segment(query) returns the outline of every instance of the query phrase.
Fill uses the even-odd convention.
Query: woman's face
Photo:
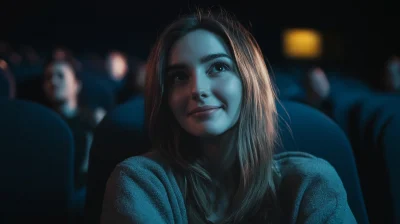
[[[242,83],[237,70],[235,62],[230,53],[228,48],[220,37],[208,31],[199,29],[191,32],[180,39],[173,45],[169,55],[166,78],[166,86],[168,90],[168,102],[170,109],[179,125],[191,135],[199,137],[214,137],[222,134],[235,125],[239,117],[242,98]]]
[[[54,102],[58,102],[62,103],[72,99],[77,99],[80,88],[80,85],[78,81],[75,76],[73,69],[68,64],[64,63],[54,63],[47,68],[48,70],[45,75],[44,86],[44,91],[47,98]]]

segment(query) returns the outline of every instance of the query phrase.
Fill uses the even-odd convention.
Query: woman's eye
[[[62,79],[64,78],[64,74],[61,72],[56,72],[55,75],[57,78]]]
[[[177,74],[179,75],[175,75],[174,78],[175,81],[184,81],[186,78],[186,76],[182,74]]]
[[[216,63],[214,63],[211,67],[210,66],[209,73],[217,73],[222,72],[228,70],[229,70],[229,66],[227,64],[219,62]]]
[[[169,75],[169,82],[173,84],[176,83],[178,83],[186,81],[188,78],[188,76],[183,72],[175,72]]]

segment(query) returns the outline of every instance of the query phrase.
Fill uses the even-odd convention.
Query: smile
[[[205,119],[210,117],[216,112],[222,108],[219,107],[217,108],[211,108],[197,111],[190,114],[190,116],[192,116],[198,119]]]

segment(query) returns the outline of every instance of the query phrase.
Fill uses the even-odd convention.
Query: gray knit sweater
[[[144,224],[158,224],[169,223],[184,224],[188,223],[184,200],[171,168],[164,162],[159,153],[155,152],[141,156],[131,157],[118,165],[109,178],[105,194],[101,219],[101,224],[131,224],[135,223]],[[347,196],[342,183],[335,169],[325,160],[300,152],[285,152],[275,156],[282,178],[278,190],[278,197],[283,215],[282,223],[315,224],[325,223],[334,224],[351,224],[356,222],[347,202]]]

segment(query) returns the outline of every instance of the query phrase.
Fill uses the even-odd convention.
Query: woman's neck
[[[235,140],[232,134],[232,130],[222,135],[212,139],[201,140],[203,141],[200,144],[201,149],[203,154],[205,158],[205,163],[207,171],[210,173],[211,177],[217,181],[223,181],[227,175],[226,174],[232,169],[236,156],[234,145]]]

